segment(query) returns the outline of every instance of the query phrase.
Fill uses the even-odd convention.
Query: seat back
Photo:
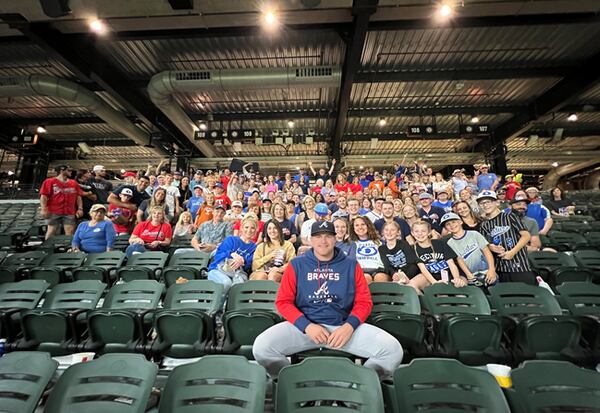
[[[143,355],[112,353],[86,363],[77,363],[68,368],[57,382],[46,404],[45,413],[77,413],[100,412],[123,413],[145,413],[146,406],[157,372],[157,367],[155,363],[147,361]]]
[[[556,253],[544,251],[535,251],[528,254],[529,259],[532,264],[535,268],[547,268],[551,270],[556,269],[562,267],[577,267],[577,264],[572,256],[567,254],[563,252]]]
[[[519,318],[538,315],[561,315],[562,311],[559,304],[552,294],[544,288],[517,282],[512,282],[508,283],[501,283],[489,288],[490,295],[489,299],[492,306],[500,315],[506,317]]]
[[[158,251],[149,251],[139,254],[135,254],[128,258],[126,266],[138,266],[148,268],[152,270],[158,269],[164,267],[166,263],[168,258],[168,254],[164,252]]]
[[[188,309],[200,310],[209,314],[215,313],[219,310],[220,302],[223,292],[223,285],[209,280],[192,280],[181,284],[175,284],[168,288],[166,296],[163,303],[164,308],[177,310]]]
[[[115,237],[114,245],[113,243],[113,249],[117,251],[125,251],[126,249],[129,245],[129,240],[131,236],[131,234],[120,234]]]
[[[200,411],[204,413],[222,413],[237,412],[260,413],[264,412],[264,406],[266,382],[266,372],[262,366],[250,363],[242,356],[213,355],[204,357],[199,361],[177,367],[170,374],[161,397],[159,408],[159,413],[192,413]]]
[[[32,309],[36,307],[41,299],[44,295],[49,285],[46,281],[40,280],[23,280],[23,281],[12,283],[0,284],[0,310],[5,309]]]
[[[279,284],[272,281],[266,281],[252,280],[242,283],[233,285],[229,291],[226,310],[228,311],[259,310],[275,311],[275,301]]]
[[[39,266],[43,267],[75,268],[82,266],[86,258],[86,254],[83,252],[65,252],[63,253],[52,253],[47,255],[43,260]]]
[[[95,309],[107,285],[96,280],[82,280],[69,283],[57,284],[46,297],[42,307],[43,309],[64,310],[88,310]]]
[[[43,251],[31,251],[23,253],[16,253],[9,256],[5,259],[2,266],[5,267],[10,267],[31,268],[39,265],[46,256],[47,254]]]
[[[106,269],[112,269],[121,267],[125,259],[125,254],[120,251],[111,251],[109,252],[97,253],[89,254],[85,262],[85,266],[89,266],[98,267]]]
[[[450,359],[431,359],[426,358],[413,360],[409,365],[400,366],[394,373],[393,382],[394,402],[396,408],[392,411],[405,413],[420,412],[480,412],[509,413],[510,409],[501,389],[493,376],[484,370],[466,366],[456,360]]]
[[[438,283],[430,286],[424,289],[423,302],[426,309],[435,315],[469,314],[480,315],[491,315],[490,307],[482,290],[474,286],[469,286],[457,288],[450,284]]]
[[[71,247],[73,236],[71,235],[55,235],[50,238],[45,240],[37,249],[43,251],[45,251],[50,254],[53,253],[65,252]]]
[[[588,315],[600,317],[600,285],[598,285],[586,282],[574,282],[570,283],[564,283],[561,285],[557,286],[557,291],[559,292],[561,301],[568,309],[572,315],[579,316],[588,316]]]
[[[587,241],[583,235],[577,233],[557,231],[553,231],[549,233],[551,241],[562,244],[583,245],[587,245]]]
[[[418,315],[422,312],[418,296],[415,289],[409,286],[401,285],[397,283],[379,283],[371,283],[369,286],[373,303],[372,314],[386,312],[401,312],[401,313]]]
[[[600,374],[594,371],[580,368],[568,362],[532,360],[526,361],[518,368],[512,370],[511,375],[513,387],[507,392],[513,413],[571,412],[597,412],[600,408]]]
[[[0,411],[5,412],[33,413],[48,383],[52,377],[58,365],[58,363],[52,359],[48,353],[42,352],[13,352],[7,354],[0,358]]]
[[[314,357],[305,359],[301,363],[283,368],[279,375],[276,399],[276,413],[287,413],[315,411],[326,411],[383,412],[384,408],[381,387],[376,372],[372,369],[357,365],[345,358],[331,357]],[[347,408],[310,408],[311,404],[334,402],[343,402]]]
[[[127,283],[117,284],[111,288],[105,298],[102,309],[117,310],[123,309],[128,310],[136,310],[153,309],[157,307],[162,293],[164,289],[164,285],[152,280],[134,280]]]
[[[192,267],[200,269],[204,269],[208,267],[209,262],[210,258],[210,254],[205,253],[200,251],[191,251],[173,255],[168,262],[168,266],[183,266]]]
[[[585,267],[589,267],[597,269],[600,269],[600,251],[592,250],[582,250],[574,252],[574,257],[577,262],[580,266]]]

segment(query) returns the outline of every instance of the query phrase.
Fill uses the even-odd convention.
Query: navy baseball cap
[[[327,221],[318,221],[314,223],[313,222],[311,229],[311,236],[313,236],[320,233],[327,233],[331,234],[335,236],[335,228],[333,224],[331,222]]]

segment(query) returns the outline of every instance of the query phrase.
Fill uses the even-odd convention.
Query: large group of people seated
[[[539,235],[547,234],[553,223],[552,216],[573,214],[573,203],[565,198],[560,188],[553,189],[549,200],[544,205],[536,187],[522,188],[522,175],[514,170],[504,178],[491,173],[488,165],[476,165],[472,177],[457,168],[449,178],[417,163],[409,165],[395,164],[387,171],[347,168],[335,174],[335,159],[329,169],[299,169],[296,174],[264,175],[245,166],[241,172],[197,170],[190,176],[163,168],[164,162],[145,171],[124,173],[122,184],[116,187],[105,179],[105,167],[96,164],[91,171],[81,170],[71,180],[72,169],[65,164],[56,168],[57,176],[46,179],[41,188],[41,210],[48,223],[47,239],[57,233],[61,225],[65,234],[73,234],[72,250],[94,253],[112,250],[116,235],[130,234],[127,256],[147,251],[168,250],[173,240],[191,238],[188,249],[213,254],[207,278],[226,286],[249,279],[280,281],[287,265],[295,256],[306,254],[311,248],[311,229],[315,222],[330,221],[335,228],[336,248],[359,263],[367,282],[398,282],[412,286],[419,292],[429,285],[439,282],[450,282],[457,286],[512,281],[536,283],[526,253],[542,248]]]

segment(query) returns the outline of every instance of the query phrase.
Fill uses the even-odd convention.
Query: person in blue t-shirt
[[[450,199],[447,190],[444,188],[438,190],[438,193],[437,198],[432,204],[432,206],[438,207],[442,208],[445,212],[451,212],[452,208],[453,201]]]
[[[203,192],[201,185],[196,185],[193,189],[193,196],[187,200],[186,208],[192,215],[192,220],[194,221],[198,212],[204,201],[204,197],[202,196]]]
[[[90,209],[90,213],[91,219],[80,223],[76,230],[72,240],[71,247],[71,252],[82,251],[88,253],[99,253],[111,251],[113,247],[116,235],[116,231],[112,222],[104,219],[106,215],[106,207],[101,204],[95,204]]]
[[[495,174],[489,172],[489,165],[480,165],[479,169],[475,171],[474,179],[473,183],[477,185],[478,192],[485,190],[490,190],[495,191],[497,187],[500,182],[500,178]]]

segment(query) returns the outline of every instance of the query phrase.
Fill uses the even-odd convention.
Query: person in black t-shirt
[[[423,264],[417,257],[413,248],[406,241],[399,239],[400,235],[400,227],[397,222],[391,221],[383,225],[384,242],[379,248],[379,253],[384,264],[385,273],[391,276],[393,281],[406,284],[415,276],[420,273],[419,263],[422,267]]]
[[[441,217],[445,214],[445,209],[432,205],[433,197],[430,193],[424,192],[419,195],[419,201],[421,206],[418,210],[419,216],[425,221],[429,222],[433,230],[435,230],[438,234],[442,234],[442,228],[440,222]]]
[[[430,239],[431,225],[425,221],[416,221],[412,227],[412,235],[416,242],[413,247],[418,259],[424,263],[424,268],[421,266],[421,273],[410,280],[409,284],[420,293],[427,286],[440,282],[447,282],[451,281],[456,287],[462,287],[466,285],[466,281],[460,277],[459,270],[454,261],[456,254],[443,240]]]

